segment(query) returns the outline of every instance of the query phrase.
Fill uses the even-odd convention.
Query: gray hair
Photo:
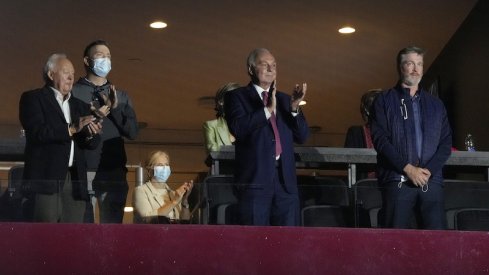
[[[268,49],[264,48],[257,48],[253,50],[252,50],[248,56],[247,61],[247,66],[248,74],[250,69],[255,67],[257,58],[260,54],[266,53],[270,53],[270,51]]]
[[[48,59],[43,68],[43,74],[42,74],[44,82],[47,84],[51,84],[52,82],[48,75],[49,71],[53,71],[57,63],[60,59],[66,59],[67,57],[67,55],[63,53],[55,53],[51,55],[50,55]]]

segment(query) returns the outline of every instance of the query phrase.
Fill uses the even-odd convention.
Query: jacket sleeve
[[[378,154],[382,156],[385,159],[396,169],[398,173],[402,174],[404,167],[408,164],[408,160],[403,157],[395,148],[391,142],[391,134],[388,125],[388,119],[387,115],[389,111],[387,106],[385,105],[385,101],[383,95],[379,95],[374,102],[373,108],[373,112],[371,120],[371,130],[372,140],[374,144],[374,147]]]
[[[290,96],[283,93],[277,93],[277,99],[280,99],[279,106],[283,113],[284,118],[289,127],[292,131],[295,144],[301,144],[305,143],[309,135],[309,128],[306,119],[301,109],[296,116],[293,116],[291,112],[291,108],[290,104],[291,100]]]
[[[204,142],[207,152],[217,151],[219,150],[219,146],[217,142],[216,141],[216,134],[213,127],[211,125],[212,121],[208,121],[203,124],[204,140]]]
[[[68,129],[68,123],[49,123],[46,119],[47,112],[48,112],[41,102],[41,91],[36,91],[32,92],[27,92],[22,95],[19,104],[19,118],[29,140],[35,143],[42,144],[58,142],[66,142],[71,140]],[[50,113],[53,117],[55,114]],[[52,112],[52,109],[48,111]]]
[[[230,132],[234,135],[237,140],[242,140],[246,138],[249,134],[259,128],[268,127],[268,121],[265,114],[264,110],[260,108],[252,110],[247,110],[245,106],[249,105],[249,102],[245,102],[243,97],[237,90],[232,92],[228,92],[225,97],[225,105],[224,103],[226,119]]]
[[[138,125],[136,115],[133,106],[132,102],[126,93],[122,91],[117,91],[118,101],[118,107],[110,110],[109,117],[120,131],[121,135],[129,139],[133,140],[137,137],[138,131]]]
[[[441,170],[451,154],[452,140],[452,134],[447,115],[446,110],[443,106],[442,108],[441,125],[441,130],[440,139],[435,153],[431,159],[428,162],[425,168],[426,168],[433,174],[434,174]]]

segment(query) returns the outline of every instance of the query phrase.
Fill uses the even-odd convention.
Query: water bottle
[[[467,135],[465,139],[465,147],[466,151],[476,151],[475,148],[475,146],[473,138],[471,134],[470,133],[468,134]]]

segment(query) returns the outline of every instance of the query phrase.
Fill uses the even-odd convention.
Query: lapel
[[[64,114],[55,97],[55,93],[50,87],[46,86],[45,85],[41,91],[41,92],[43,95],[43,96],[47,101],[49,105],[56,110],[56,112],[64,121],[65,119]]]
[[[246,88],[247,90],[246,96],[247,95],[248,97],[250,102],[251,102],[253,109],[257,109],[262,108],[264,107],[263,102],[257,91],[253,85],[251,81]]]
[[[70,114],[72,123],[78,123],[79,117],[82,115],[80,111],[77,107],[78,105],[75,104],[75,99],[72,94],[68,102],[70,107]]]

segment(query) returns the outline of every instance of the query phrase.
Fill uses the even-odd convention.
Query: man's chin
[[[418,86],[421,80],[422,79],[405,79],[401,82],[405,85],[409,87],[411,87]]]
[[[259,81],[259,86],[271,86],[271,85],[273,82],[273,80],[265,79],[267,80],[263,80]]]

